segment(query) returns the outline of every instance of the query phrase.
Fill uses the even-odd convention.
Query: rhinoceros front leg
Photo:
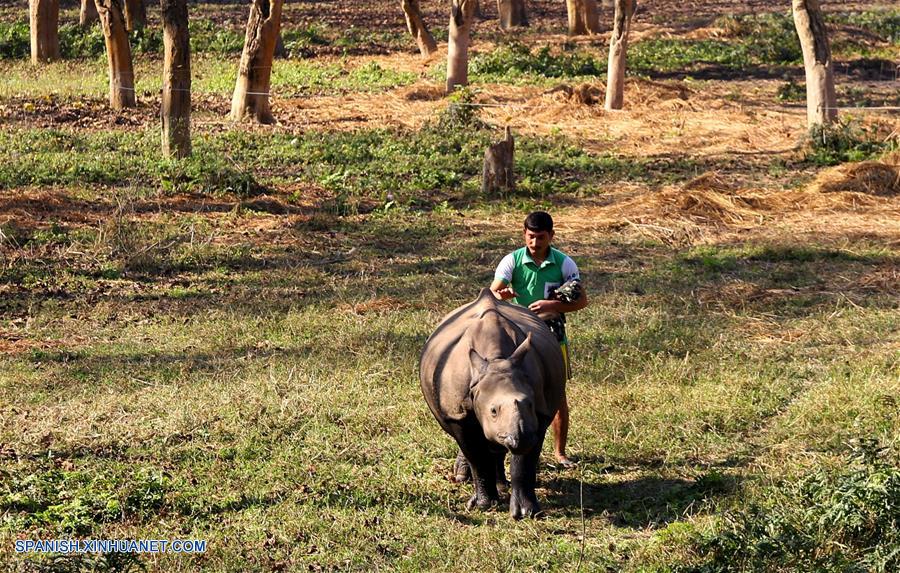
[[[463,483],[468,482],[471,478],[471,472],[469,464],[464,454],[460,450],[454,464],[454,481],[457,483]],[[509,487],[509,483],[506,478],[505,469],[505,458],[506,452],[503,451],[495,455],[497,481],[497,485],[500,489]]]
[[[543,439],[529,453],[522,455],[512,455],[510,467],[511,480],[510,513],[514,519],[520,519],[524,517],[535,517],[541,511],[535,493],[537,468]]]
[[[472,424],[456,427],[458,431],[453,433],[468,463],[472,476],[475,493],[467,505],[467,509],[479,508],[486,509],[499,503],[499,497],[496,482],[496,458],[480,426]]]

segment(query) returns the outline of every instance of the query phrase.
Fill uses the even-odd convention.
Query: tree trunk
[[[95,0],[104,35],[109,66],[110,96],[110,104],[113,109],[120,109],[136,106],[132,59],[122,9],[121,0]]]
[[[464,86],[468,84],[468,51],[470,40],[470,32],[474,17],[474,4],[472,0],[451,0],[451,14],[449,28],[447,82],[447,93],[452,92],[456,86]]]
[[[525,4],[525,0],[497,0],[498,5],[499,21],[501,30],[506,31],[513,27],[527,27],[528,23]]]
[[[627,44],[631,21],[634,10],[634,0],[616,0],[615,9],[614,24],[610,41],[605,106],[606,110],[613,110],[622,109],[624,98],[624,79],[626,62]]]
[[[482,194],[489,195],[498,192],[507,192],[515,190],[514,165],[514,143],[509,126],[507,126],[504,140],[490,145],[485,152],[483,167],[483,177]]]
[[[827,126],[837,118],[837,107],[832,58],[824,20],[818,0],[792,0],[792,11],[796,29],[800,40],[804,62],[806,84],[808,128],[812,129],[816,126]]]
[[[438,47],[432,35],[428,30],[421,13],[418,0],[402,0],[401,5],[404,12],[408,30],[416,40],[421,54],[425,58],[429,57]]]
[[[570,36],[594,34],[599,32],[599,13],[596,0],[566,0],[568,20],[568,31]]]
[[[59,59],[60,53],[58,30],[59,12],[59,0],[29,0],[31,59],[33,64]]]
[[[126,28],[129,32],[144,28],[146,23],[146,8],[143,0],[124,0],[124,7]]]
[[[164,32],[164,61],[162,103],[161,115],[162,119],[162,149],[165,156],[182,158],[191,155],[191,141],[190,137],[191,87],[190,56],[187,0],[161,0],[161,14]]]
[[[249,116],[260,123],[275,123],[270,110],[269,96],[271,72],[276,42],[279,34],[282,6],[282,0],[252,0],[242,56],[236,85],[232,101],[231,120],[239,121]]]
[[[94,0],[81,0],[79,20],[79,25],[83,28],[87,28],[98,21],[98,12]]]
[[[274,55],[274,59],[283,59],[287,58],[288,54],[284,43],[282,34],[280,32],[277,37],[275,46]]]

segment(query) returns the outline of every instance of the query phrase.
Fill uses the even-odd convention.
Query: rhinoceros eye
[[[497,410],[496,406],[492,406],[490,410],[491,415],[494,417],[498,416],[497,415]]]

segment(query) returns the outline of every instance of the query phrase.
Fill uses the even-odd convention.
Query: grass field
[[[638,13],[624,113],[602,112],[607,34],[574,42],[563,36],[563,4],[535,0],[532,27],[509,38],[480,21],[474,47],[472,88],[449,100],[440,94],[443,56],[420,62],[392,3],[379,2],[334,13],[307,1],[286,6],[285,40],[294,50],[273,72],[275,126],[236,125],[225,121],[240,48],[244,5],[197,5],[192,158],[176,162],[159,156],[159,47],[150,31],[137,51],[139,106],[117,115],[106,107],[103,53],[89,33],[68,30],[71,59],[37,69],[24,60],[21,8],[0,5],[0,522],[0,569],[15,571],[282,571],[369,570],[713,572],[900,571],[900,202],[896,180],[861,179],[868,160],[897,173],[899,116],[870,108],[900,105],[897,78],[885,65],[900,59],[897,9],[882,2],[823,3],[834,33],[841,107],[842,123],[822,140],[808,140],[802,103],[803,75],[781,11],[754,0],[682,12],[671,2]],[[578,261],[592,304],[569,318],[576,374],[567,387],[573,416],[568,451],[580,462],[573,470],[556,466],[546,443],[539,474],[542,518],[514,522],[505,510],[465,511],[472,487],[449,480],[456,447],[428,412],[417,381],[418,351],[441,317],[488,285],[501,256],[520,245],[521,219],[534,208],[550,209],[557,223],[557,245]],[[206,539],[204,554],[17,555],[15,539]],[[479,194],[483,151],[507,124],[514,128],[518,189],[501,197]],[[426,11],[438,38],[446,16],[433,5]]]

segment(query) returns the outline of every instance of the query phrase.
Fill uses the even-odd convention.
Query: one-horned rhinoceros
[[[562,354],[556,338],[539,317],[526,308],[497,300],[488,289],[483,289],[475,301],[458,308],[446,316],[426,342],[421,354],[419,368],[421,385],[425,399],[441,427],[455,439],[471,468],[475,493],[467,506],[486,508],[498,502],[497,480],[504,481],[503,463],[507,450],[511,455],[510,471],[511,475],[510,513],[515,518],[533,516],[540,510],[535,494],[537,465],[546,431],[556,413],[565,393],[565,372]]]

